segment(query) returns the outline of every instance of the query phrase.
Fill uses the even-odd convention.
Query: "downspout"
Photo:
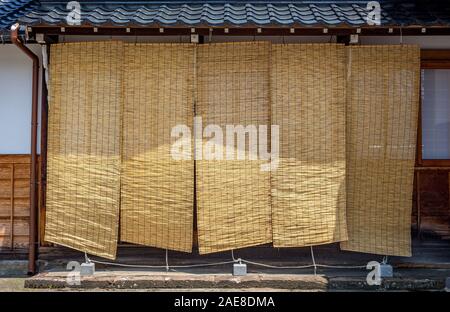
[[[31,59],[33,63],[32,84],[32,105],[31,128],[31,150],[30,173],[30,211],[29,234],[28,272],[30,275],[36,273],[37,239],[37,160],[37,125],[38,103],[39,66],[39,58],[19,40],[19,24],[17,23],[11,27],[11,42],[14,44]]]

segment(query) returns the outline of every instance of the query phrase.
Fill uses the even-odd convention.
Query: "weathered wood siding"
[[[413,224],[416,228],[419,221],[420,223],[420,229],[421,233],[427,233],[435,235],[445,239],[450,239],[450,204],[449,179],[450,169],[434,170],[421,170],[416,173],[415,190],[414,195]],[[420,218],[417,217],[420,210]]]
[[[29,223],[29,200],[30,178],[30,155],[0,155],[0,250],[5,249],[11,249],[24,248],[28,246]]]

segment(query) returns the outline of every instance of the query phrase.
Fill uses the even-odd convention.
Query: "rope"
[[[270,268],[279,269],[304,269],[313,267],[313,265],[295,266],[277,266],[260,263],[242,259],[242,262],[254,265],[259,266]]]
[[[169,272],[169,268],[168,257],[168,249],[166,249],[166,254],[165,258],[166,264],[166,272]]]
[[[235,258],[234,255],[234,250],[231,250],[232,261],[233,260],[235,262],[237,262],[241,264],[242,263],[242,259],[240,258]]]
[[[330,268],[343,269],[347,269],[366,268],[366,265],[347,266],[342,266],[330,265],[316,264],[317,267]]]
[[[167,265],[141,265],[127,264],[114,262],[110,262],[95,260],[91,260],[89,261],[95,263],[99,264],[115,266],[123,267],[142,268],[146,268],[159,269],[163,268],[167,269]],[[234,263],[234,261],[223,261],[225,262],[205,263],[201,264],[181,265],[173,265],[169,267],[171,268],[185,268],[204,267],[222,265]]]
[[[317,275],[317,266],[315,260],[313,248],[314,247],[310,246],[311,256],[314,268],[314,275]]]
[[[87,263],[94,263],[122,267],[141,268],[160,269],[165,268],[168,273],[170,269],[181,268],[191,268],[204,267],[215,266],[238,263],[244,263],[267,268],[278,269],[301,269],[314,268],[314,275],[317,275],[317,268],[321,267],[326,268],[349,269],[366,268],[366,265],[348,266],[342,266],[330,265],[318,264],[315,262],[315,258],[312,246],[311,247],[311,255],[313,263],[309,265],[295,266],[279,266],[266,264],[253,261],[247,260],[240,258],[235,258],[233,249],[231,252],[232,261],[228,261],[209,263],[194,264],[184,265],[173,265],[169,267],[168,258],[168,249],[166,249],[165,265],[142,265],[126,264],[122,263],[93,260],[89,259],[85,252],[85,258]]]

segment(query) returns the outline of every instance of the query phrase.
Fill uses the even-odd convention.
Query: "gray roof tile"
[[[8,28],[18,20],[22,16],[27,12],[37,6],[37,2],[32,0],[0,0],[0,30]]]
[[[144,1],[140,0],[128,1],[111,0],[107,1],[87,0],[80,0],[82,13],[82,25],[101,26],[105,25],[128,26],[149,26],[153,25],[168,26],[183,25],[187,26],[204,25],[218,26],[225,25],[232,25],[241,26],[245,25],[262,26],[268,25],[331,26],[341,25],[354,26],[365,25],[367,12],[366,7],[367,1],[340,0],[336,1],[316,0],[305,1],[269,0],[242,1],[238,0],[213,0],[207,1],[191,0],[186,1],[176,0]],[[61,26],[66,25],[66,17],[68,13],[66,6],[67,1],[47,0],[0,0],[0,29],[7,27],[18,20],[23,24],[32,25],[48,25]],[[443,25],[450,26],[450,6],[437,5],[433,0],[425,6],[413,3],[402,3],[384,0],[380,1],[382,9],[382,25]]]

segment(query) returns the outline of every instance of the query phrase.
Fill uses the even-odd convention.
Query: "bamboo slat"
[[[266,161],[250,160],[247,143],[245,160],[226,160],[226,133],[221,137],[214,137],[218,140],[212,143],[206,137],[203,141],[203,152],[210,147],[224,158],[211,160],[204,159],[196,161],[197,189],[197,216],[199,249],[201,254],[246,247],[272,242],[270,207],[270,184],[269,173],[261,171],[261,165]],[[210,44],[198,46],[197,71],[198,76],[197,83],[198,89],[197,116],[202,118],[203,126],[216,125],[226,132],[226,125],[256,126],[269,124],[269,58],[270,44],[265,42]],[[237,140],[229,145],[236,148]]]
[[[346,221],[345,217],[346,193],[345,176],[346,172],[345,149],[345,69],[346,62],[344,45],[330,44],[283,44],[272,46],[272,67],[271,72],[272,94],[272,123],[280,126],[280,160],[278,169],[271,172],[272,190],[273,238],[275,247],[297,247],[330,243],[347,239]]]
[[[386,255],[411,256],[411,218],[412,200],[419,94],[420,60],[420,50],[418,46],[403,46],[358,46],[349,48],[349,62],[347,116],[347,213],[349,240],[341,244],[341,249]]]
[[[172,128],[178,125],[185,125],[190,128],[192,124],[193,114],[193,96],[194,46],[189,44],[126,44],[125,48],[123,153],[122,174],[121,229],[121,241],[180,251],[190,252],[192,248],[193,231],[194,165],[193,159],[174,159],[171,154],[171,149],[177,138],[171,136]],[[189,144],[187,153],[193,155]]]
[[[111,259],[115,259],[118,234],[120,191],[120,152],[122,71],[123,45],[119,42],[85,42],[52,45],[50,65],[51,74],[49,99],[47,193],[46,222],[45,241],[69,247],[95,255]]]

